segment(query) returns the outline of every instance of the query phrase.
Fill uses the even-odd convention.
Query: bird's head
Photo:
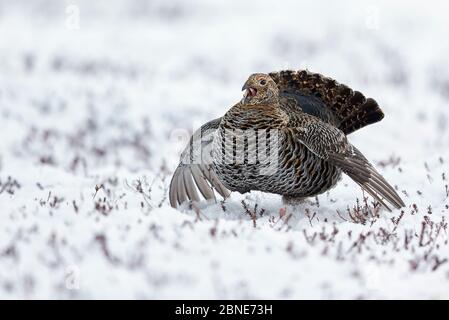
[[[260,73],[256,73],[251,75],[245,83],[241,89],[245,91],[242,101],[245,104],[255,105],[257,104],[272,103],[276,101],[279,93],[277,85],[274,81],[269,75]]]

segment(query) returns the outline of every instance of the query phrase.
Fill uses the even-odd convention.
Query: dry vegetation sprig
[[[21,188],[21,184],[15,179],[10,176],[9,175],[5,181],[3,181],[0,177],[0,193],[1,195],[4,191],[5,192],[11,195],[14,195],[15,191],[16,191]]]
[[[129,184],[127,180],[124,181],[124,185],[130,190],[135,193],[139,194],[142,198],[143,202],[141,202],[141,208],[143,209],[147,208],[149,213],[154,207],[155,207],[152,202],[152,185],[148,184],[146,177],[144,176],[142,179],[138,178],[140,179],[133,180],[131,184]]]
[[[94,239],[95,243],[96,241],[100,247],[101,251],[106,259],[112,264],[116,265],[121,263],[121,260],[117,257],[112,254],[109,248],[107,239],[106,235],[100,233],[95,235]]]
[[[380,167],[385,168],[390,166],[393,168],[398,167],[401,162],[401,157],[398,157],[394,155],[392,155],[386,160],[382,160],[377,162],[377,165]]]
[[[250,216],[250,217],[253,222],[253,227],[256,228],[257,224],[256,222],[257,218],[257,206],[258,208],[257,202],[254,206],[254,208],[252,211],[249,207],[247,203],[243,200],[242,199],[241,203],[244,210],[246,214]]]
[[[269,221],[269,223],[270,227],[274,228],[280,222],[278,221],[283,221],[282,225],[277,228],[278,231],[282,230],[286,225],[286,231],[290,230],[291,228],[288,223],[293,216],[293,213],[287,213],[287,209],[284,207],[279,209],[279,216],[277,220],[275,216],[270,216]],[[262,209],[260,214],[262,217],[265,212],[265,209]]]
[[[363,197],[363,205],[361,205],[359,199],[356,199],[356,204],[352,208],[348,206],[347,208],[347,212],[350,219],[353,223],[361,224],[365,225],[369,222],[371,226],[375,223],[380,216],[380,211],[381,207],[379,203],[375,202],[370,204],[367,197]],[[337,210],[337,214],[341,217],[340,213]]]
[[[95,210],[105,216],[108,216],[114,208],[114,206],[108,201],[106,197],[104,197],[96,200],[94,206]]]
[[[257,222],[256,222],[258,217],[262,217],[265,215],[266,211],[266,209],[264,208],[259,208],[259,207],[258,203],[255,203],[253,209],[251,209],[244,199],[243,201],[242,199],[241,204],[246,214],[250,217],[253,222],[253,227],[255,227],[257,226]],[[270,218],[269,221],[271,218],[270,216]]]
[[[312,222],[316,215],[316,214],[315,210],[311,216],[310,212],[310,209],[309,208],[305,208],[305,216],[308,218],[310,226],[313,227],[313,226]]]
[[[405,215],[405,211],[403,210],[401,210],[401,212],[399,216],[399,217],[395,218],[397,217],[392,217],[391,220],[394,226],[392,231],[393,233],[396,232],[397,229],[401,221]]]

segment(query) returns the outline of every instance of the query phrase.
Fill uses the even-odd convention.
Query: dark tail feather
[[[335,125],[347,135],[367,125],[380,121],[385,116],[376,101],[371,98],[366,98],[361,92],[353,90],[347,86],[323,75],[305,70],[293,71],[289,69],[284,71],[268,73],[277,84],[280,90],[285,92],[298,93],[304,96],[311,95],[318,99],[322,102],[326,112],[331,112],[336,119]]]
[[[354,105],[351,113],[347,116],[343,118],[338,128],[343,131],[345,134],[349,134],[363,127],[368,125],[379,121],[383,119],[384,114],[374,99],[369,98],[360,105]]]

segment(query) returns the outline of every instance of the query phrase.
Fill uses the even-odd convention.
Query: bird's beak
[[[243,84],[242,90],[245,90],[243,97],[243,101],[246,102],[248,102],[252,97],[256,95],[257,91],[256,89],[250,86],[249,80],[247,80],[244,85]]]

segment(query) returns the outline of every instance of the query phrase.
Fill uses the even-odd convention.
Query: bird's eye
[[[259,84],[263,86],[266,85],[266,80],[262,79],[259,83],[261,83]]]

